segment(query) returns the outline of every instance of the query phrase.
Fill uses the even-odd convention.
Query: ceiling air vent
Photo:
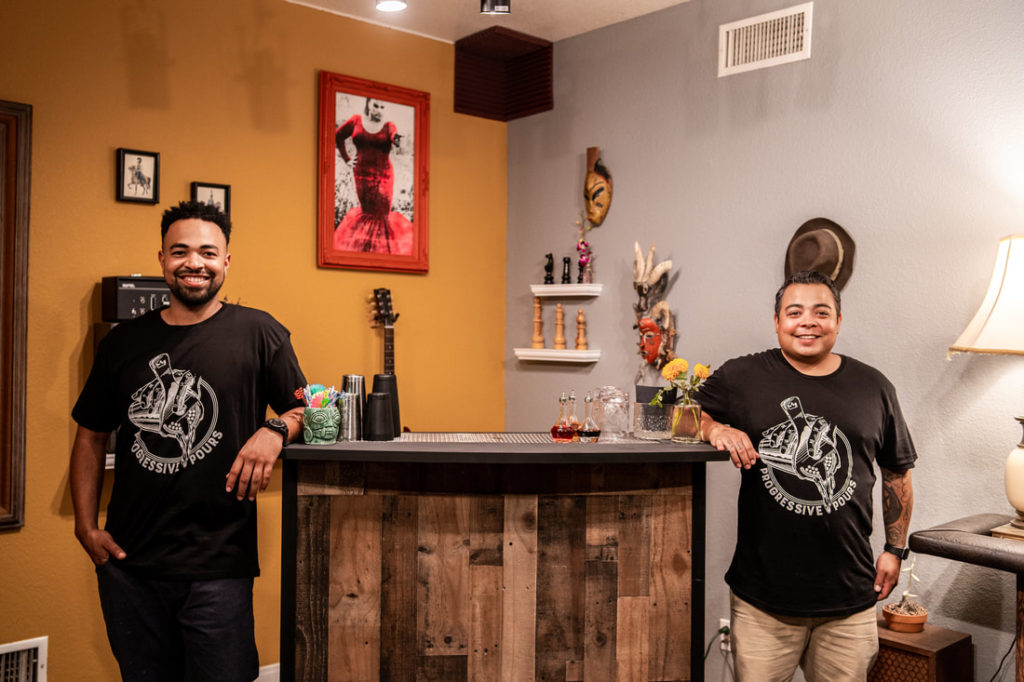
[[[719,26],[719,77],[811,58],[811,24],[813,1],[788,8]]]

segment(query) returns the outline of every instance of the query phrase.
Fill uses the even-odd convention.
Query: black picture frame
[[[27,375],[28,279],[33,109],[29,104],[0,100],[0,191],[4,205],[0,211],[2,220],[0,246],[0,365],[5,369],[0,374],[0,470],[0,532],[21,528],[25,525],[25,492]]]
[[[219,205],[219,207],[225,214],[230,216],[230,185],[205,182],[191,182],[191,190],[190,197],[192,201],[198,201],[203,203]]]
[[[159,202],[159,153],[125,148],[117,148],[116,153],[116,200],[125,202],[155,204]]]

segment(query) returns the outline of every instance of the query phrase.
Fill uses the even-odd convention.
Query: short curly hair
[[[165,237],[170,225],[179,220],[198,219],[216,224],[223,232],[226,244],[230,242],[231,224],[230,218],[217,206],[196,201],[182,201],[177,205],[167,209],[163,214],[161,222],[161,241]]]

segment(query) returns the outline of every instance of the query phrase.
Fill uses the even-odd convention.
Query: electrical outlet
[[[719,630],[726,629],[727,631],[721,633],[720,650],[724,652],[732,652],[731,641],[731,636],[730,623],[729,619],[722,618],[720,621],[720,626]]]

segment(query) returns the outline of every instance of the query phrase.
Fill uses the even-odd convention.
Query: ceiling
[[[554,42],[606,26],[624,21],[682,3],[687,0],[511,0],[511,15],[480,15],[480,0],[408,0],[408,7],[404,11],[392,13],[381,12],[375,9],[373,0],[285,0],[293,3],[451,43],[459,39],[497,25]]]

